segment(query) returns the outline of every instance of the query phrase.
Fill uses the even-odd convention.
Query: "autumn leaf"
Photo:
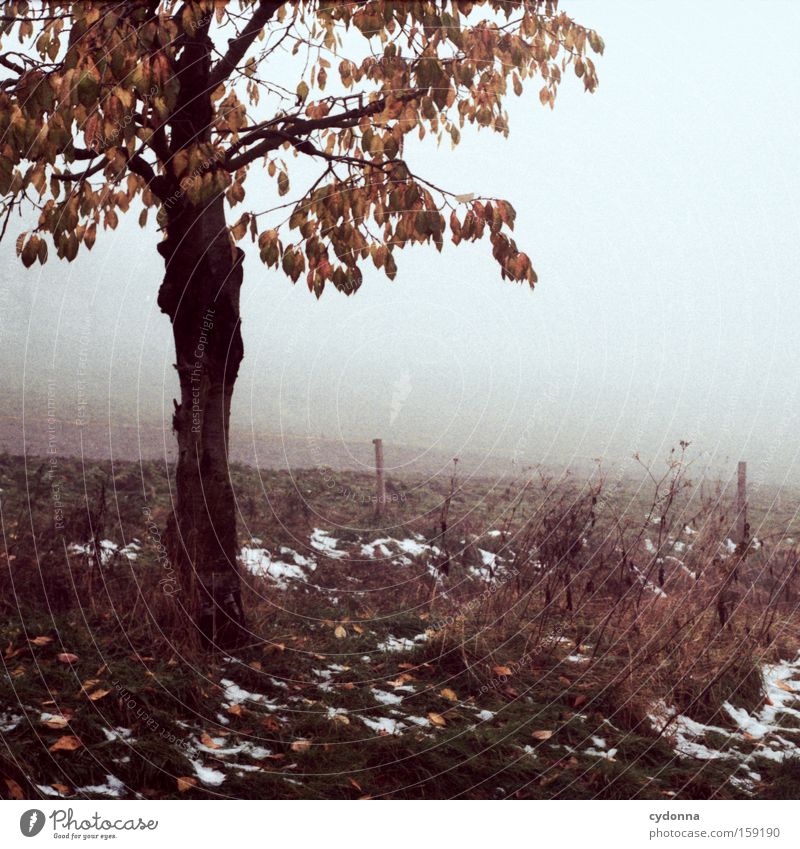
[[[334,723],[345,725],[349,725],[351,720],[345,715],[340,713],[336,713],[332,718]]]
[[[227,709],[227,713],[236,716],[240,716],[244,715],[245,711],[241,704],[234,703],[230,705]]]
[[[357,634],[362,635],[364,632],[364,628],[361,626],[357,624],[352,624],[351,626],[352,628]]]
[[[30,644],[38,646],[44,646],[49,644],[53,642],[53,638],[48,636],[38,636],[30,640]]]
[[[108,695],[112,691],[109,689],[100,689],[91,693],[88,697],[90,701],[94,702],[99,700],[103,698]]]
[[[550,730],[537,730],[532,732],[531,736],[538,741],[545,741],[550,739],[554,735],[554,731]]]
[[[439,695],[448,700],[454,702],[458,701],[458,696],[451,688],[445,688],[440,691]]]
[[[291,751],[296,752],[306,752],[310,748],[311,744],[310,740],[306,739],[298,739],[293,742],[290,747]]]
[[[432,724],[438,727],[444,727],[447,723],[445,719],[441,714],[434,712],[428,712],[427,716]]]
[[[587,699],[586,695],[581,694],[576,696],[573,703],[573,707],[577,709],[586,703]]]
[[[72,664],[78,661],[80,659],[77,655],[67,652],[62,652],[57,655],[57,660],[62,663],[68,664]]]
[[[58,730],[65,728],[69,723],[65,716],[55,715],[42,720],[42,724],[51,729]]]
[[[53,745],[49,747],[49,752],[66,751],[74,751],[82,747],[82,742],[77,736],[71,735],[64,735],[57,740]]]
[[[218,749],[223,747],[209,736],[207,732],[203,732],[200,737],[201,744],[208,748],[213,749]]]
[[[25,797],[22,787],[14,780],[6,777],[4,780],[11,798],[18,800],[23,800]]]
[[[198,778],[191,776],[186,777],[178,777],[176,780],[178,791],[182,793],[186,792],[198,785]]]
[[[334,631],[334,634],[337,639],[344,639],[347,635],[346,629],[341,625],[337,625]]]
[[[62,783],[56,783],[49,785],[58,792],[63,795],[70,795],[71,791],[70,787]]]
[[[492,668],[492,672],[497,676],[503,676],[507,677],[513,675],[512,669],[508,666],[503,666],[499,665]]]

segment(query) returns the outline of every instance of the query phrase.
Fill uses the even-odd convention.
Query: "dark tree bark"
[[[158,246],[167,266],[159,297],[159,305],[172,321],[181,399],[175,402],[173,421],[179,447],[176,474],[176,499],[167,532],[167,545],[172,563],[186,592],[181,602],[191,612],[205,645],[228,649],[241,644],[246,635],[237,564],[236,506],[228,468],[228,439],[232,393],[243,353],[239,312],[239,292],[242,281],[242,251],[232,246],[224,218],[223,202],[220,196],[203,207],[186,206],[168,222],[168,238]]]
[[[228,439],[232,393],[243,353],[239,307],[243,252],[234,246],[225,221],[224,198],[220,193],[200,203],[192,203],[189,181],[201,180],[221,165],[213,159],[172,187],[168,197],[162,198],[167,237],[158,247],[167,267],[157,303],[172,321],[181,396],[172,418],[179,448],[176,472],[176,497],[166,536],[171,562],[181,580],[183,607],[189,611],[206,646],[228,649],[241,645],[247,636],[237,564],[236,506],[228,467]],[[213,115],[210,78],[212,46],[206,23],[185,41],[176,70],[181,85],[175,112],[171,118],[170,159],[183,150],[209,141]]]

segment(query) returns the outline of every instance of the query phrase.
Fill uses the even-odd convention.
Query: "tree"
[[[294,0],[74,0],[2,0],[0,20],[4,49],[0,57],[0,188],[4,235],[11,211],[27,202],[39,211],[34,230],[20,234],[16,245],[24,266],[46,262],[52,244],[58,257],[72,261],[83,247],[91,251],[98,229],[115,229],[119,212],[140,207],[139,224],[146,227],[153,210],[164,237],[158,248],[166,266],[157,301],[172,323],[181,395],[172,417],[179,448],[174,511],[167,533],[169,554],[187,592],[196,625],[206,642],[227,647],[241,641],[246,631],[237,570],[236,510],[227,459],[231,397],[243,353],[239,311],[243,251],[238,245],[250,237],[266,266],[305,283],[319,297],[327,283],[350,295],[361,286],[364,265],[371,263],[394,280],[398,252],[408,244],[432,243],[441,251],[447,230],[454,243],[488,238],[502,277],[535,285],[532,263],[511,238],[516,212],[506,200],[453,195],[410,170],[403,153],[415,137],[457,145],[465,127],[509,134],[505,96],[535,89],[542,104],[552,107],[560,81],[570,67],[589,92],[598,84],[590,52],[603,53],[603,40],[557,9],[557,0],[488,0],[335,2]],[[280,198],[290,194],[290,162],[298,156],[320,162],[319,176],[301,196],[266,210],[227,211],[245,204],[247,179],[272,180]]]

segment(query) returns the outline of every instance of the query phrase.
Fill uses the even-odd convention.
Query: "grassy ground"
[[[796,655],[796,551],[789,542],[795,515],[753,504],[754,525],[767,543],[738,559],[722,555],[731,520],[723,498],[714,494],[709,505],[691,486],[648,489],[633,481],[605,493],[593,482],[516,481],[393,480],[387,518],[374,517],[369,476],[315,469],[291,475],[234,468],[243,545],[278,553],[284,547],[316,563],[300,580],[248,575],[246,593],[255,643],[233,659],[200,654],[181,618],[181,595],[165,591],[165,565],[158,555],[158,535],[170,507],[167,477],[159,467],[133,464],[85,466],[63,459],[42,467],[0,457],[4,543],[0,634],[4,671],[0,684],[0,791],[9,796],[319,798],[799,798],[800,770],[797,759],[770,754],[781,739],[790,750],[800,742],[800,703],[791,692],[769,735],[745,735],[722,706],[727,702],[754,716],[771,704],[760,669]],[[647,560],[649,548],[681,541],[692,540],[680,568],[702,575],[690,582],[679,569],[658,580],[659,555]],[[113,551],[101,565],[66,546],[95,538],[137,544],[135,560]],[[660,700],[704,727],[682,751],[679,726],[660,727],[650,717]],[[393,542],[386,556],[365,555],[360,547],[379,538],[437,543],[449,556],[402,552]],[[320,526],[336,538],[339,555],[313,548],[309,534]],[[449,542],[439,539],[442,505],[450,493]],[[621,556],[636,562],[648,578],[621,569]],[[494,576],[486,573],[484,551],[496,557]],[[704,747],[703,757],[686,756],[692,745]],[[431,563],[449,572],[434,580]]]

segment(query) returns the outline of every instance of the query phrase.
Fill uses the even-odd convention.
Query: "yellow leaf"
[[[433,725],[440,727],[444,727],[447,724],[445,719],[440,713],[430,712],[426,715]]]
[[[532,732],[531,736],[535,739],[539,741],[544,741],[549,739],[553,736],[554,732],[551,730],[539,730]]]
[[[458,696],[451,688],[445,688],[440,691],[439,695],[448,700],[454,702],[458,701]]]
[[[109,689],[99,689],[88,695],[89,700],[93,702],[97,701],[103,698],[108,695],[112,691]]]
[[[337,639],[344,639],[347,635],[346,629],[341,625],[337,625],[334,631],[334,634]]]
[[[78,749],[83,745],[80,739],[73,735],[64,735],[57,740],[49,749],[50,752],[65,751],[74,751]]]
[[[350,723],[349,719],[346,715],[337,713],[333,717],[333,722],[344,725],[349,725]]]
[[[176,780],[178,791],[182,793],[191,789],[198,784],[198,779],[194,777],[190,776],[188,777],[178,777]]]
[[[48,728],[57,730],[65,728],[67,726],[68,722],[65,717],[56,715],[42,721],[42,724]]]

